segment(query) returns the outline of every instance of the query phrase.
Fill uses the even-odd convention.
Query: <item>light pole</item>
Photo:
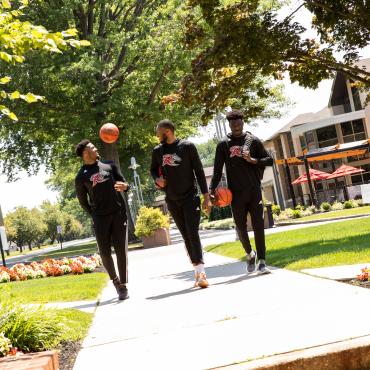
[[[144,204],[143,196],[142,194],[140,178],[136,170],[136,169],[141,166],[137,164],[135,157],[131,157],[131,164],[128,168],[133,170],[134,183],[135,185],[136,194],[138,202],[139,207],[143,206]]]

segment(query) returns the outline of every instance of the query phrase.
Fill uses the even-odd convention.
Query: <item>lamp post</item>
[[[128,168],[133,170],[133,172],[134,182],[136,194],[138,202],[139,207],[143,206],[144,204],[143,196],[142,194],[140,178],[136,170],[136,169],[141,166],[137,164],[135,157],[131,157],[131,164]]]

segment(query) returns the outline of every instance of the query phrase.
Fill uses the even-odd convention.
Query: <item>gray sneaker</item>
[[[247,274],[251,274],[251,273],[255,272],[256,268],[256,254],[252,249],[252,252],[246,257],[247,259],[247,263],[246,272]]]
[[[259,263],[258,267],[257,272],[258,275],[269,274],[271,273],[271,270],[267,267],[265,263]]]

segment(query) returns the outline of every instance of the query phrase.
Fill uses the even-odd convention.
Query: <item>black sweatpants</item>
[[[120,211],[111,214],[100,216],[94,215],[93,219],[96,238],[103,264],[109,275],[112,280],[117,276],[112,255],[111,247],[113,244],[117,259],[117,263],[120,281],[125,284],[128,282],[127,265],[127,221]]]
[[[203,254],[202,247],[199,235],[199,228],[201,211],[200,200],[199,196],[192,196],[184,200],[177,201],[166,199],[167,206],[184,240],[187,252],[192,263],[195,264],[203,264]]]
[[[250,253],[252,249],[248,235],[247,228],[247,216],[249,212],[251,218],[258,258],[264,260],[266,252],[264,227],[262,193],[260,188],[250,188],[250,189],[237,192],[233,192],[232,207],[233,216],[239,238],[247,254]]]

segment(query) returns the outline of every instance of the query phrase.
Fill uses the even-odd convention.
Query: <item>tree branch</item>
[[[153,87],[151,91],[146,104],[149,106],[150,105],[154,102],[155,98],[159,91],[161,85],[165,77],[169,70],[169,65],[166,63],[164,66],[160,75]]]

